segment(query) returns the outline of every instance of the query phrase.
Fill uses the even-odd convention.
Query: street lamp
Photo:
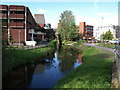
[[[20,45],[20,33],[21,31],[19,29],[19,47]]]

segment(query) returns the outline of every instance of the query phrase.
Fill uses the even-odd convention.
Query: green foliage
[[[62,45],[66,45],[69,44],[73,45],[74,43],[75,42],[71,41],[64,40],[62,43]]]
[[[63,79],[59,80],[55,87],[56,88],[110,88],[111,86],[111,79],[112,65],[114,61],[114,54],[108,51],[99,49],[96,49],[92,47],[82,46],[81,48],[85,47],[84,48],[82,51],[83,55],[83,59],[82,62],[84,63],[75,69],[69,74],[65,77]]]
[[[82,43],[86,43],[88,41],[84,40],[78,40],[80,41],[76,41],[81,44]]]
[[[50,47],[41,47],[43,48],[39,48],[30,50],[24,50],[10,49],[4,49],[3,52],[2,67],[3,65],[3,74],[4,74],[11,71],[13,69],[19,66],[32,63],[37,61],[35,60],[39,58],[42,58],[48,54],[50,52],[54,52],[54,50]],[[39,59],[41,60],[43,59]],[[36,60],[38,61],[40,60]]]
[[[113,36],[110,30],[108,31],[104,34],[101,35],[102,39],[105,40],[112,40],[113,38]]]
[[[7,47],[8,41],[6,37],[7,30],[3,30],[0,26],[0,30],[3,32],[1,32],[0,33],[2,33],[2,37],[1,35],[0,37],[2,40],[2,47],[3,49]]]
[[[60,20],[59,19],[60,23],[59,21],[60,24],[58,28],[58,31],[62,40],[67,40],[68,41],[73,40],[77,38],[78,38],[78,34],[77,33],[78,31],[75,24],[75,18],[72,13],[72,11],[66,11],[68,10],[64,11],[65,12],[61,13]]]
[[[51,28],[51,24],[48,24],[47,28],[48,26],[48,29],[45,29],[41,27],[35,29],[36,33],[38,31],[42,31],[40,32],[45,33],[45,36],[46,40],[50,41],[55,39],[55,31]],[[36,39],[38,42],[42,40],[39,39]]]
[[[49,23],[47,23],[46,27],[49,29],[51,29],[51,24]]]
[[[56,39],[55,38],[55,31],[52,29],[46,29],[45,31],[46,35],[45,33],[45,38],[49,41]]]
[[[114,44],[107,43],[103,42],[104,43],[100,43],[96,46],[103,46],[101,47],[105,46],[104,47],[113,49],[114,48]]]
[[[48,46],[54,48],[52,47],[56,47],[57,40],[51,40],[53,41],[49,42]]]

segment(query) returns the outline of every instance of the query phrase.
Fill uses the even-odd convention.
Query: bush
[[[51,47],[56,47],[57,40],[51,40],[53,41],[49,42],[48,46]]]
[[[62,43],[62,45],[73,44],[75,43],[72,41],[70,41],[64,40]]]
[[[80,44],[82,43],[86,43],[86,40],[80,40],[76,42]]]

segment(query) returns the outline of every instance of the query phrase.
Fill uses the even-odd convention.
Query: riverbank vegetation
[[[114,46],[116,45],[112,44],[111,44],[107,42],[106,43],[105,42],[97,44],[97,46],[99,46],[109,48],[114,49]]]
[[[97,49],[93,47],[85,46],[81,45],[83,57],[83,61],[82,59],[83,64],[78,67],[72,71],[72,72],[62,79],[58,81],[58,82],[55,87],[56,88],[109,88],[111,87],[112,71],[112,67],[114,60],[114,54],[111,52],[105,50]]]
[[[37,60],[37,62],[44,59],[42,58],[51,53],[54,53],[55,49],[54,46],[56,42],[55,40],[53,41],[51,41],[48,45],[47,47],[43,47],[29,50],[18,50],[20,49],[9,48],[3,49],[3,54],[2,52],[3,57],[2,61],[3,71],[3,75],[6,73],[10,72],[11,70],[15,68],[26,64],[30,64],[36,62]]]

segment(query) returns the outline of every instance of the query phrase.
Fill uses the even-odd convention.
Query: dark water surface
[[[79,52],[69,47],[65,47],[55,52],[55,53],[45,57],[47,58],[37,63],[21,67],[14,70],[5,76],[3,76],[3,88],[21,88],[53,88],[57,82],[59,80],[65,76],[75,68],[82,64],[82,53]]]

